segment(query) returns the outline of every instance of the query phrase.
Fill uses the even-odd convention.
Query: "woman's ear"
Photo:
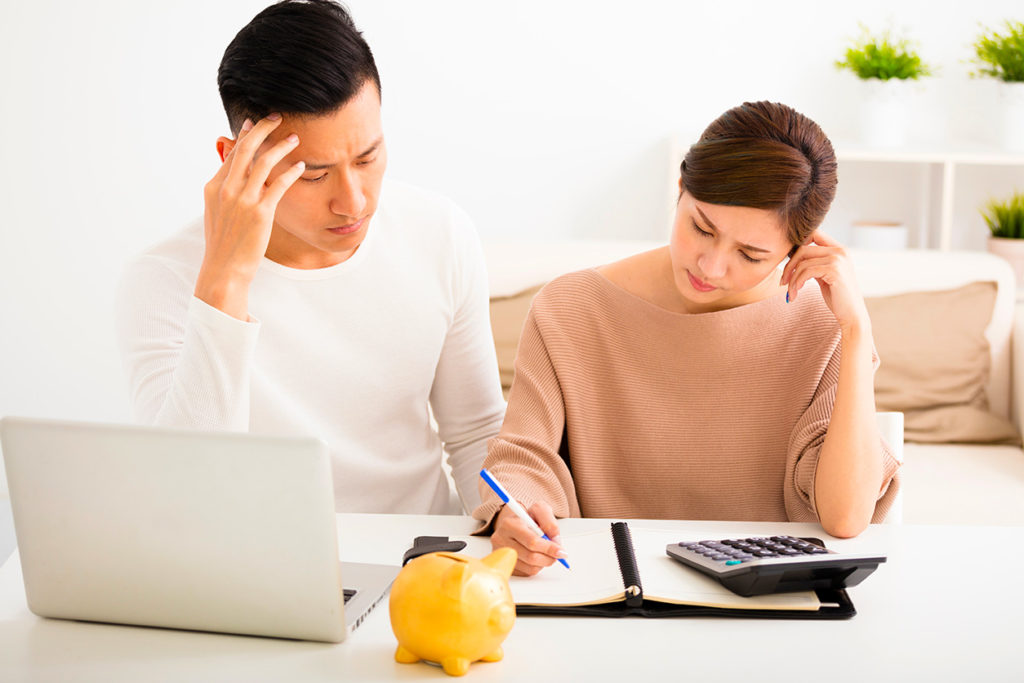
[[[216,148],[223,164],[226,158],[233,148],[237,141],[233,139],[222,136],[216,140]]]

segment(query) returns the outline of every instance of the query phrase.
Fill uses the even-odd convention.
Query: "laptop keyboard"
[[[358,592],[354,589],[343,589],[343,601],[346,605],[351,598]]]

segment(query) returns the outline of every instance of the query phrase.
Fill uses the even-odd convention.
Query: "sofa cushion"
[[[511,386],[514,373],[514,362],[520,336],[533,298],[540,290],[543,285],[538,285],[512,295],[492,297],[490,301],[490,315],[502,388],[506,397]]]
[[[990,369],[990,355],[985,330],[991,318],[997,290],[995,282],[975,282],[952,290],[915,292],[866,299],[881,365],[875,376],[876,409],[883,411],[902,411],[905,415],[905,437],[907,441],[930,442],[1019,443],[1019,437],[1010,422],[989,410],[985,389]]]

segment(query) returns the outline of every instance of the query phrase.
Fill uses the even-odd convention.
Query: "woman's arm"
[[[882,447],[876,421],[873,386],[872,338],[870,324],[865,327],[842,328],[840,366],[835,401],[828,429],[819,457],[815,477],[815,505],[823,528],[834,537],[850,537],[858,535],[870,523],[880,491],[882,476]]]
[[[782,284],[787,285],[789,300],[794,300],[799,290],[808,279],[814,278],[818,281],[824,300],[837,319],[841,332],[841,358],[835,399],[827,432],[819,455],[814,480],[814,504],[825,532],[838,537],[852,537],[863,531],[870,522],[883,485],[883,452],[875,415],[871,324],[864,301],[856,285],[851,262],[842,246],[818,230],[812,236],[811,242],[797,251],[783,272]]]
[[[567,466],[558,453],[566,423],[564,403],[556,372],[543,337],[538,316],[544,317],[543,290],[535,300],[525,323],[516,356],[514,380],[503,425],[498,436],[490,440],[485,466],[526,509],[549,538],[556,540],[559,532],[555,518],[580,514],[573,481]],[[494,548],[511,547],[517,551],[518,559],[515,572],[519,575],[533,575],[557,560],[561,549],[557,542],[546,541],[539,537],[521,520],[502,506],[496,495],[480,480],[482,503],[472,514],[485,522],[482,533],[493,526],[492,541]]]

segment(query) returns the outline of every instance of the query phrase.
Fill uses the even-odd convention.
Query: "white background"
[[[376,54],[382,78],[390,176],[437,189],[468,209],[485,241],[627,238],[658,239],[666,235],[670,139],[678,133],[691,140],[715,115],[747,99],[784,100],[817,120],[836,140],[856,135],[857,81],[832,67],[861,22],[909,34],[941,73],[920,86],[915,106],[917,142],[942,146],[951,140],[986,139],[994,121],[995,85],[967,78],[970,44],[982,23],[992,26],[1006,18],[1024,19],[1021,0],[958,2],[667,1],[589,2],[454,0],[353,0],[348,4]],[[128,418],[126,393],[113,338],[111,300],[122,264],[134,254],[201,214],[203,184],[217,169],[214,139],[227,131],[216,88],[216,69],[226,44],[267,0],[180,0],[173,2],[1,0],[0,26],[0,413],[124,422]],[[984,237],[972,205],[958,212],[958,242],[980,248]],[[883,177],[877,188],[879,207],[906,199]],[[1006,191],[1009,175],[983,173],[970,182]],[[840,238],[853,214],[829,224]]]

